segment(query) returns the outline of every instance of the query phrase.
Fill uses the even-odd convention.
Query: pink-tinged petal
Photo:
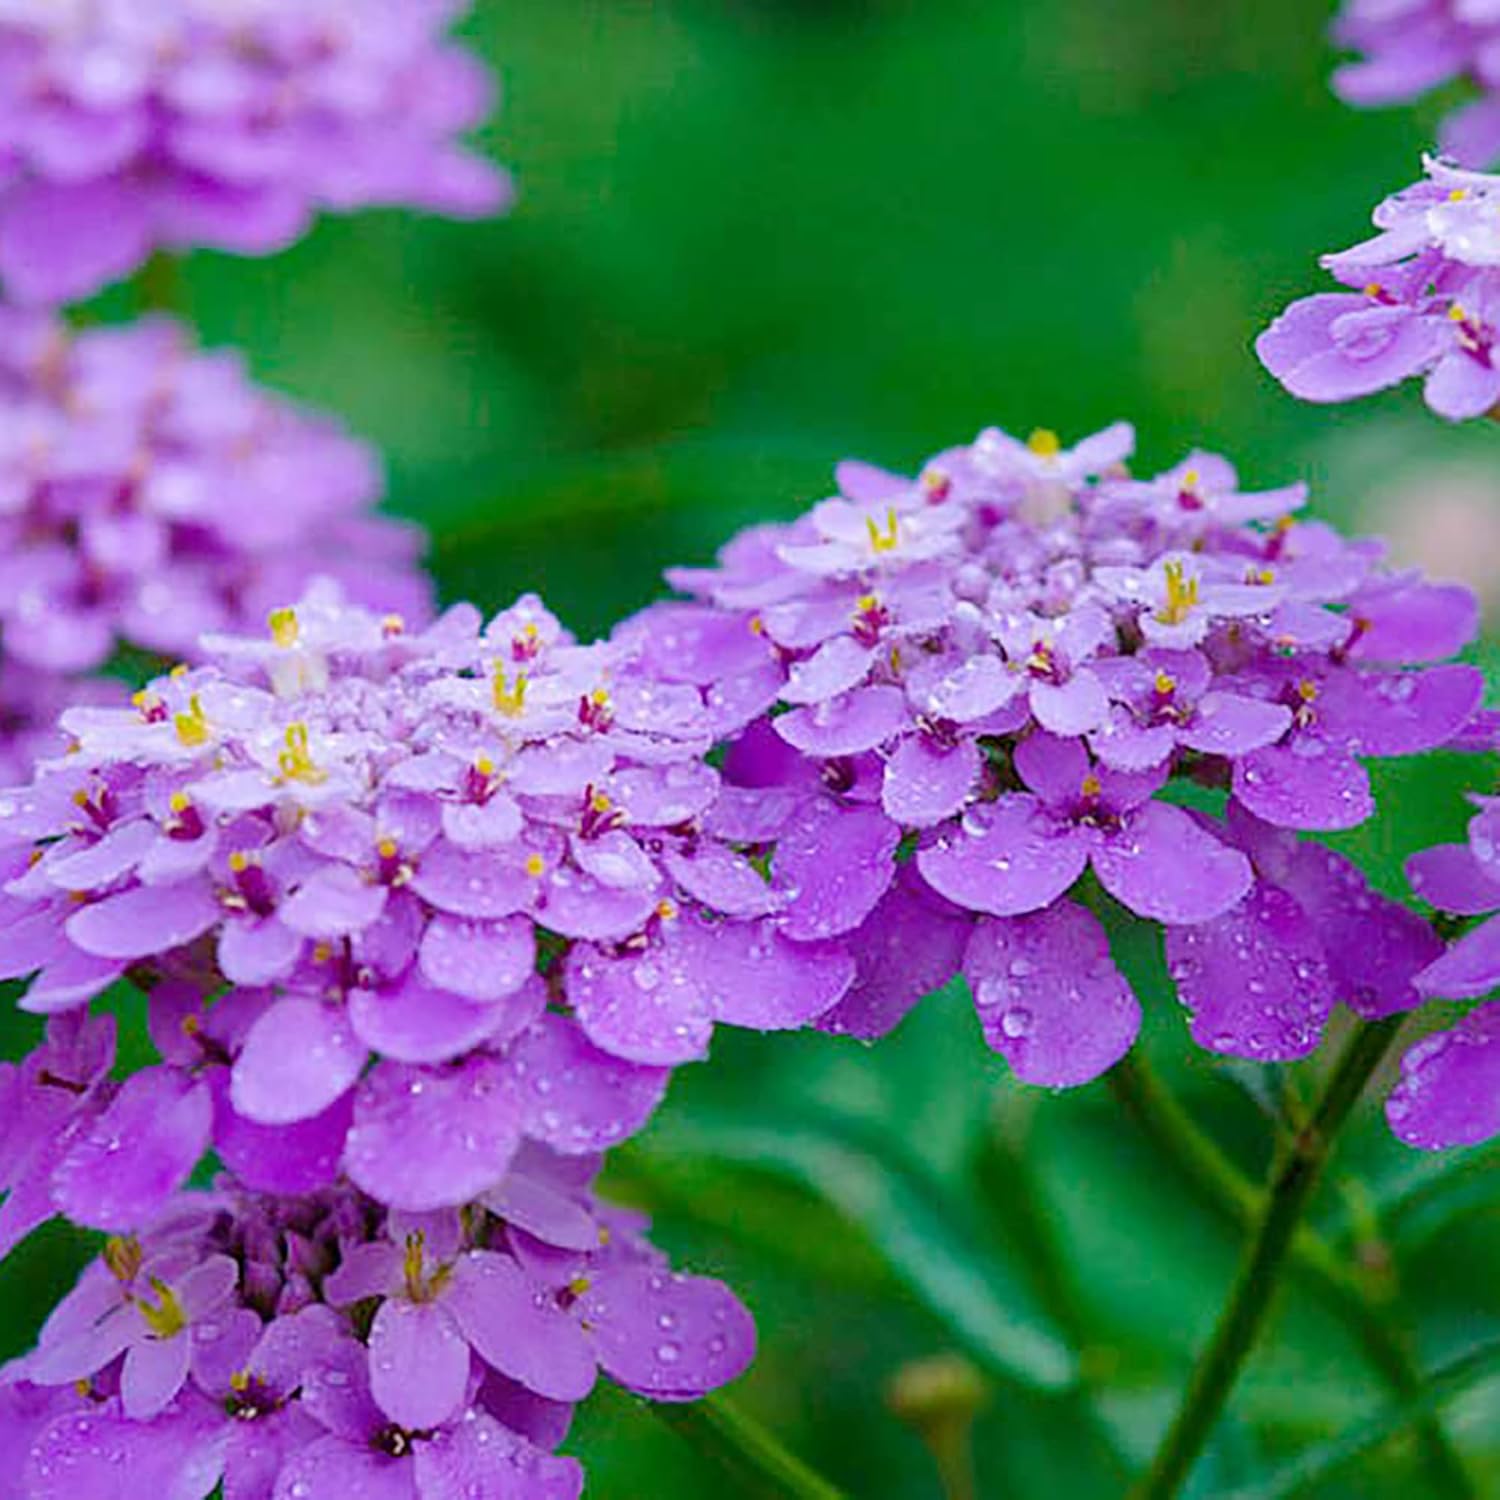
[[[1419,664],[1454,656],[1474,639],[1479,627],[1479,604],[1472,590],[1461,585],[1415,582],[1401,588],[1351,600],[1351,610],[1360,620],[1360,630],[1347,654],[1353,660]]]
[[[1413,890],[1420,898],[1441,911],[1461,915],[1482,915],[1500,908],[1500,884],[1475,857],[1469,844],[1447,844],[1421,850],[1408,860],[1405,869]]]
[[[861,685],[879,654],[876,649],[860,645],[851,635],[839,635],[823,643],[810,658],[791,664],[781,696],[788,703],[798,705],[819,704]]]
[[[516,992],[533,971],[535,963],[535,936],[530,922],[520,917],[486,923],[439,914],[427,925],[418,954],[423,975],[435,987],[478,1001],[495,1001]]]
[[[1004,1057],[1018,1077],[1029,1084],[1068,1088],[1086,1083],[1111,1067],[1129,1050],[1140,1027],[1140,1007],[1129,985],[1114,965],[1103,928],[1093,914],[1071,902],[1061,902],[1045,911],[1012,919],[979,921],[962,961],[988,1044]]]
[[[1060,737],[1045,733],[1034,733],[1017,744],[1014,756],[1016,770],[1027,786],[1049,805],[1069,805],[1079,796],[1081,787],[1091,770],[1087,753],[1081,739]]]
[[[917,864],[929,886],[968,910],[1002,916],[1041,910],[1065,892],[1081,875],[1088,861],[1088,841],[1076,829],[1051,817],[1034,797],[1017,793],[969,810],[959,830],[943,832],[935,843],[917,853]]]
[[[1182,744],[1208,755],[1238,756],[1276,743],[1291,725],[1292,715],[1285,706],[1225,692],[1209,692],[1199,700],[1192,718],[1180,733]]]
[[[719,1021],[762,1031],[798,1029],[824,1014],[847,993],[855,974],[854,960],[842,944],[826,942],[794,942],[781,935],[774,922],[715,924],[684,919],[677,933],[686,965]]]
[[[1160,802],[1150,802],[1128,815],[1120,829],[1102,840],[1091,854],[1094,870],[1109,893],[1139,915],[1168,924],[1205,922],[1229,910],[1247,893],[1253,880],[1250,865],[1240,852],[1217,839],[1182,808]]]
[[[591,941],[616,940],[631,936],[643,926],[655,910],[658,898],[651,888],[614,888],[567,866],[559,865],[541,883],[541,895],[537,905],[538,920],[545,926],[565,936]]]
[[[196,1500],[212,1491],[222,1474],[226,1424],[221,1409],[200,1398],[186,1396],[150,1424],[135,1422],[122,1413],[90,1407],[57,1419],[41,1434],[28,1453],[22,1489],[17,1492],[32,1500],[140,1500],[144,1496],[170,1500]]]
[[[934,717],[960,724],[969,724],[984,718],[1011,703],[1021,689],[1022,679],[994,656],[987,654],[969,657],[913,698],[919,710]]]
[[[60,908],[50,903],[45,907],[24,908],[19,918],[0,927],[0,979],[24,978],[59,960],[76,953],[61,930]]]
[[[577,1318],[561,1309],[547,1288],[532,1279],[512,1259],[492,1252],[472,1251],[459,1260],[444,1300],[475,1352],[489,1365],[540,1395],[559,1401],[579,1401],[592,1390],[597,1374],[596,1360]]]
[[[126,960],[158,955],[190,942],[214,926],[224,915],[208,883],[195,883],[165,889],[137,887],[80,908],[64,925],[69,939],[84,952],[102,958]]]
[[[1316,1049],[1336,997],[1319,932],[1294,899],[1278,887],[1261,883],[1234,909],[1212,921],[1190,926],[1169,927],[1165,938],[1168,963],[1182,1002],[1192,1014],[1191,1032],[1195,1042],[1211,1051],[1263,1061],[1292,1061]]]
[[[592,1045],[575,1022],[549,1013],[513,1043],[508,1053],[510,1093],[520,1114],[521,1126],[527,1136],[569,1156],[605,1150],[638,1131],[660,1103],[671,1075],[667,1069],[643,1066],[614,1057]]]
[[[853,755],[874,749],[896,734],[908,720],[905,696],[899,688],[884,685],[857,689],[839,698],[828,700],[811,707],[799,707],[773,720],[773,729],[786,743],[808,755],[826,757]]]
[[[362,1044],[370,1050],[405,1063],[439,1063],[461,1056],[489,1038],[505,1022],[507,1009],[503,1001],[491,1004],[468,1000],[451,992],[431,987],[420,974],[410,973],[395,984],[375,990],[357,989],[349,994],[348,1021]]]
[[[405,1429],[419,1431],[438,1427],[456,1414],[464,1400],[470,1369],[469,1348],[446,1307],[435,1303],[417,1304],[393,1297],[382,1304],[371,1327],[369,1342],[371,1392],[387,1417]]]
[[[617,1383],[655,1400],[693,1400],[738,1378],[755,1357],[756,1333],[752,1316],[729,1288],[719,1281],[664,1272],[650,1265],[636,1265],[602,1268],[580,1300],[579,1310],[589,1328],[601,1367]]]
[[[103,992],[126,971],[126,961],[102,959],[71,949],[60,958],[48,964],[32,982],[24,996],[18,1003],[20,1009],[37,1014],[52,1014],[65,1011],[85,1003]]]
[[[1375,810],[1368,775],[1356,760],[1331,744],[1310,734],[1296,736],[1289,745],[1274,746],[1255,751],[1235,763],[1233,779],[1234,796],[1255,815],[1278,827],[1319,830],[1336,830],[1354,827],[1366,820]]]
[[[1424,396],[1429,409],[1455,422],[1481,417],[1500,400],[1500,372],[1473,358],[1465,350],[1456,349],[1440,359],[1427,377],[1424,389]]]
[[[946,984],[958,972],[974,918],[926,889],[909,865],[865,921],[845,942],[856,963],[856,979],[845,997],[815,1021],[818,1029],[871,1041],[888,1034],[922,998]]]
[[[1493,917],[1462,937],[1443,956],[1419,973],[1414,980],[1417,989],[1423,996],[1462,999],[1480,997],[1500,985],[1500,917]]]
[[[289,1125],[264,1125],[244,1118],[234,1110],[227,1087],[217,1081],[223,1075],[216,1075],[214,1127],[214,1148],[231,1172],[250,1190],[289,1196],[309,1195],[333,1184],[337,1177],[352,1114],[352,1097],[348,1092],[321,1113]]]
[[[681,947],[665,940],[642,953],[617,956],[579,945],[569,956],[566,990],[579,1024],[592,1042],[615,1056],[653,1065],[674,1065],[704,1057],[712,1031],[713,1013],[709,995],[696,983],[696,975]]]
[[[121,1401],[124,1414],[136,1422],[150,1422],[176,1397],[187,1379],[191,1353],[191,1339],[183,1333],[167,1339],[148,1337],[135,1343],[126,1355],[121,1378]]]
[[[1065,682],[1058,684],[1039,681],[1032,684],[1029,699],[1033,714],[1043,729],[1061,737],[1084,735],[1100,727],[1108,715],[1109,701],[1102,685],[1092,672],[1080,670]]]
[[[686,894],[714,910],[729,916],[763,916],[778,910],[783,902],[781,897],[747,858],[718,843],[703,843],[690,855],[674,850],[667,850],[663,860],[667,871]]]
[[[982,756],[975,741],[964,738],[952,747],[939,747],[920,735],[903,739],[886,763],[882,791],[882,805],[889,816],[904,827],[919,828],[931,827],[961,810],[975,790],[982,767]]]
[[[78,892],[91,891],[111,884],[132,871],[149,848],[155,844],[158,837],[155,826],[148,818],[115,827],[95,843],[49,864],[46,868],[47,878],[60,889]]]
[[[1309,401],[1327,403],[1350,400],[1402,382],[1439,357],[1446,332],[1433,320],[1412,316],[1403,309],[1385,325],[1376,325],[1358,336],[1336,341],[1333,329],[1352,313],[1363,314],[1369,300],[1354,294],[1320,294],[1294,302],[1256,341],[1255,349],[1262,363],[1292,394]]]
[[[530,850],[517,845],[518,855],[509,846],[502,852],[470,852],[444,842],[424,853],[412,882],[412,888],[435,907],[455,915],[490,919],[506,917],[529,909],[537,894],[537,880],[524,869]]]
[[[575,863],[587,874],[606,887],[625,890],[640,889],[654,890],[659,881],[655,865],[631,835],[621,830],[614,830],[593,838],[573,837],[570,846]]]
[[[900,827],[874,807],[839,807],[830,798],[807,802],[779,839],[773,861],[773,880],[785,903],[781,929],[788,937],[805,940],[827,939],[851,930],[862,922],[888,887],[895,871],[894,854],[901,837]]]
[[[519,1168],[512,1170],[502,1182],[485,1195],[484,1206],[503,1220],[551,1246],[578,1251],[596,1250],[600,1243],[600,1225],[588,1211],[547,1183],[528,1177]],[[533,1145],[530,1150],[542,1149]]]
[[[369,1051],[354,1032],[343,1010],[311,999],[292,997],[278,1002],[252,1025],[232,1074],[232,1101],[236,1112],[252,1122],[268,1125],[291,1124],[323,1113],[353,1085],[362,1070]]]
[[[107,284],[126,276],[146,259],[151,243],[149,198],[138,186],[122,177],[71,183],[32,181],[7,188],[4,208],[0,212],[0,275],[10,300],[51,306],[86,298]]]
[[[478,1056],[458,1067],[441,1071],[383,1062],[359,1086],[345,1154],[345,1169],[353,1181],[372,1196],[393,1207],[419,1212],[460,1205],[480,1195],[503,1177],[520,1141],[521,1112],[514,1102],[505,1065],[499,1059]]]
[[[1420,671],[1361,674],[1346,673],[1328,685],[1322,705],[1325,718],[1337,724],[1357,753],[1375,756],[1411,755],[1442,745],[1463,728],[1481,704],[1484,690],[1483,675],[1475,668],[1456,663]]]
[[[419,1500],[409,1460],[385,1457],[366,1441],[356,1444],[330,1435],[293,1454],[281,1468],[271,1500],[403,1500]]]
[[[523,830],[524,822],[520,809],[512,798],[502,793],[496,793],[482,803],[445,803],[442,810],[442,824],[444,835],[454,845],[469,850],[494,848],[512,842]]]
[[[1176,725],[1160,725],[1145,727],[1137,725],[1125,709],[1117,709],[1115,717],[1089,736],[1090,747],[1104,766],[1125,771],[1143,771],[1161,765],[1173,754],[1178,741],[1178,731]]]
[[[583,1490],[584,1472],[577,1460],[555,1456],[526,1442],[492,1416],[478,1411],[466,1413],[463,1421],[417,1445],[415,1460],[416,1483],[422,1500],[468,1500],[472,1497],[492,1497],[496,1500],[579,1500]]]
[[[358,933],[376,921],[384,908],[388,894],[386,886],[367,882],[355,871],[344,865],[332,865],[317,871],[282,902],[279,912],[282,922],[293,931],[310,938],[337,939]]]
[[[137,1230],[152,1221],[186,1180],[208,1147],[213,1107],[207,1088],[164,1067],[145,1069],[126,1080],[112,1104],[73,1145],[53,1176],[54,1193],[58,1208],[78,1224],[111,1232]]]
[[[296,965],[304,945],[303,936],[287,927],[274,914],[266,917],[243,916],[226,922],[220,932],[217,953],[219,967],[225,978],[238,985],[257,986],[269,984],[286,976]]]
[[[1474,1009],[1453,1028],[1426,1037],[1414,1044],[1402,1058],[1402,1077],[1387,1100],[1386,1113],[1393,1132],[1409,1145],[1427,1150],[1473,1145],[1500,1135],[1500,1002],[1493,1002]]]

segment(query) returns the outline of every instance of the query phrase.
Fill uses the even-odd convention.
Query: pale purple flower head
[[[573,1154],[605,1149],[636,1131],[661,1099],[670,1065],[703,1056],[715,1021],[769,1029],[801,1026],[834,1006],[855,978],[852,953],[786,912],[787,897],[713,825],[721,778],[702,759],[718,737],[739,725],[717,694],[655,675],[634,646],[575,644],[533,596],[489,622],[462,605],[422,632],[320,593],[271,615],[267,635],[205,637],[206,665],[162,677],[126,708],[76,708],[63,716],[72,749],[0,802],[0,977],[32,977],[22,1008],[68,1022],[122,978],[148,991],[151,1036],[162,1061],[117,1085],[80,1066],[33,1066],[0,1103],[10,1118],[67,1121],[8,1175],[29,1185],[19,1235],[54,1206],[78,1223],[122,1233],[150,1220],[209,1147],[249,1185],[265,1192],[312,1192],[342,1174],[391,1207],[418,1213],[466,1203],[495,1186],[527,1140]]]
[[[482,215],[502,208],[510,193],[507,178],[458,140],[489,111],[493,86],[475,58],[446,38],[447,27],[470,6],[463,0],[61,0],[11,0],[0,12],[0,277],[11,300],[51,304],[79,299],[136,270],[154,251],[211,247],[249,255],[281,250],[303,233],[314,213],[405,204],[450,215]]]
[[[18,1428],[27,1440],[14,1468],[22,1500],[61,1500],[64,1495],[118,1494],[111,1473],[125,1463],[133,1486],[147,1479],[185,1500],[219,1486],[236,1500],[295,1500],[325,1494],[444,1500],[459,1494],[576,1500],[583,1483],[578,1463],[552,1455],[599,1374],[657,1402],[693,1400],[739,1376],[754,1354],[755,1330],[746,1310],[721,1282],[676,1274],[644,1236],[644,1221],[602,1204],[591,1192],[597,1157],[565,1157],[533,1145],[494,1188],[459,1209],[414,1214],[389,1210],[346,1185],[301,1195],[263,1196],[226,1177],[211,1193],[180,1194],[141,1234],[114,1238],[47,1320],[36,1348],[0,1374],[0,1445]]]
[[[1343,48],[1363,55],[1335,71],[1333,88],[1349,105],[1368,107],[1409,102],[1432,90],[1462,78],[1478,90],[1481,96],[1448,113],[1439,131],[1442,150],[1467,166],[1486,167],[1500,157],[1500,4],[1495,0],[1347,0],[1333,28],[1334,40]]]
[[[733,743],[709,827],[768,873],[783,932],[838,944],[855,958],[855,984],[817,1024],[870,1039],[891,1029],[922,995],[961,972],[969,981],[987,1039],[1027,1082],[1071,1086],[1098,1075],[1133,1043],[1140,1006],[1112,960],[1099,909],[1159,923],[1195,1039],[1213,1051],[1270,1060],[1302,1056],[1316,1045],[1335,1002],[1377,1016],[1418,1004],[1412,978],[1441,948],[1419,918],[1372,892],[1352,864],[1298,835],[1354,827],[1374,811],[1364,759],[1431,749],[1468,729],[1483,686],[1471,667],[1439,664],[1473,638],[1478,608],[1469,593],[1382,567],[1382,546],[1298,517],[1303,487],[1245,493],[1225,459],[1198,452],[1154,479],[1129,474],[1130,430],[1121,424],[1067,451],[1046,431],[1024,444],[995,431],[932,459],[913,480],[852,463],[838,469],[840,493],[789,525],[756,527],[730,542],[714,569],[678,569],[670,578],[699,602],[656,606],[623,629],[622,638],[658,644],[661,668],[686,681],[752,681],[780,702]]]
[[[1500,403],[1500,178],[1427,158],[1425,179],[1383,201],[1374,212],[1377,235],[1347,250],[1322,257],[1323,266],[1352,291],[1316,294],[1293,303],[1257,340],[1256,351],[1264,365],[1293,394],[1312,402],[1331,403],[1354,399],[1414,378],[1423,379],[1426,404],[1445,419],[1460,420],[1490,414]]]

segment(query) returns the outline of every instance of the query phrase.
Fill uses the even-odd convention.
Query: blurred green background
[[[1494,589],[1500,563],[1500,470],[1492,430],[1454,432],[1428,416],[1411,390],[1335,411],[1298,405],[1258,369],[1249,342],[1287,300],[1319,286],[1315,255],[1361,237],[1373,201],[1416,175],[1435,109],[1356,115],[1328,95],[1327,5],[1286,0],[481,0],[468,30],[505,79],[506,100],[485,145],[518,172],[520,205],[506,221],[474,226],[383,215],[327,222],[289,254],[265,263],[196,256],[184,271],[185,307],[212,341],[243,345],[259,375],[343,416],[388,453],[392,507],[427,524],[443,589],[493,608],[535,587],[582,633],[596,632],[655,595],[663,565],[706,558],[736,525],[805,508],[843,455],[908,466],[991,423],[1079,436],[1122,415],[1138,423],[1143,464],[1166,465],[1195,443],[1228,452],[1257,486],[1310,477],[1325,515],[1395,531],[1398,551]],[[962,1349],[991,1383],[974,1442],[983,1496],[1109,1498],[1149,1449],[1232,1275],[1237,1239],[1124,1119],[1103,1084],[1056,1097],[1010,1086],[958,994],[942,994],[877,1050],[820,1038],[721,1037],[711,1065],[684,1073],[659,1124],[613,1168],[619,1192],[649,1206],[673,1252],[734,1282],[759,1314],[764,1351],[741,1401],[859,1500],[938,1500],[938,1473],[921,1443],[885,1409],[886,1381],[913,1358]],[[1429,1365],[1500,1331],[1500,1215],[1484,1152],[1425,1162],[1393,1143],[1368,1110],[1320,1208],[1339,1244],[1394,1254],[1416,1356]],[[1363,1418],[1383,1397],[1349,1333],[1303,1289],[1292,1289],[1193,1490],[1220,1497]],[[599,1500],[678,1500],[732,1492],[718,1469],[632,1401],[603,1393],[573,1435]],[[1233,1157],[1258,1173],[1268,1150],[1266,1077],[1192,1058],[1164,977],[1147,993],[1149,1051]],[[1493,785],[1493,767],[1452,762],[1387,771],[1388,823],[1349,841],[1394,890],[1403,853],[1462,828],[1461,786]],[[0,1269],[0,1342],[23,1345],[77,1250],[53,1232]],[[1428,1494],[1408,1441],[1398,1438],[1309,1491],[1338,1500]],[[1492,1382],[1450,1408],[1450,1423],[1488,1493],[1500,1493],[1500,1390]],[[1080,1351],[1089,1399],[1044,1388],[1047,1363],[1026,1340],[1044,1322]],[[129,290],[104,300],[106,315],[129,311]]]

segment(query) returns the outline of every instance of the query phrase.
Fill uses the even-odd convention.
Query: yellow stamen
[[[155,1276],[149,1278],[149,1283],[158,1300],[154,1304],[147,1298],[137,1298],[137,1307],[153,1333],[159,1339],[170,1339],[183,1332],[188,1326],[188,1319],[179,1301],[169,1286]]]
[[[508,717],[519,717],[524,711],[528,680],[526,674],[517,671],[513,685],[509,682],[503,664],[496,662],[493,669],[492,693],[494,706],[498,712]]]
[[[1081,795],[1086,799],[1097,799],[1102,793],[1102,783],[1096,774],[1091,772],[1084,777],[1081,786]]]
[[[243,873],[252,863],[250,856],[245,851],[236,850],[231,852],[228,858],[228,864],[231,872],[236,874]]]
[[[314,763],[310,751],[308,726],[303,722],[299,721],[288,725],[285,734],[285,747],[278,756],[278,764],[283,779],[313,784],[317,784],[327,780],[327,774]]]
[[[229,1378],[229,1385],[232,1391],[242,1395],[250,1388],[251,1378],[248,1369],[232,1373]]]
[[[589,697],[596,707],[605,708],[609,707],[611,700],[607,690],[602,686],[593,690]]]
[[[399,849],[399,845],[395,839],[384,837],[377,842],[377,851],[382,860],[390,860],[395,858]]]
[[[1177,684],[1175,679],[1164,671],[1159,671],[1156,675],[1154,684],[1156,693],[1160,696],[1165,697],[1171,696],[1175,691]]]
[[[107,1241],[102,1254],[106,1267],[117,1280],[124,1282],[131,1280],[139,1271],[144,1258],[139,1241],[133,1236],[123,1237],[111,1237]]]
[[[333,950],[330,944],[321,941],[313,948],[313,961],[323,965],[329,962],[333,956]]]
[[[171,679],[180,679],[186,675],[190,669],[187,663],[178,663],[171,668],[168,674]]]
[[[402,615],[393,612],[382,616],[381,626],[383,635],[387,637],[399,636],[405,632],[406,623]]]
[[[1448,192],[1448,201],[1453,202],[1463,201],[1467,196],[1467,189],[1459,187],[1455,187]]]
[[[567,1289],[576,1297],[582,1297],[590,1290],[591,1284],[590,1278],[584,1275],[579,1275],[571,1280]]]
[[[1450,320],[1456,323],[1464,322],[1467,317],[1467,313],[1461,305],[1456,302],[1450,305],[1447,315]]]
[[[1382,294],[1383,288],[1377,283],[1372,282],[1365,285],[1364,290],[1364,294],[1373,299],[1378,299]]]
[[[493,776],[495,772],[495,764],[491,758],[483,753],[475,758],[474,769],[479,776],[486,778]]]
[[[278,648],[291,650],[297,643],[300,636],[300,624],[295,610],[291,608],[279,608],[271,611],[268,617],[268,624],[273,641]]]
[[[1188,469],[1181,477],[1181,488],[1188,491],[1193,491],[1197,489],[1201,481],[1201,477],[1197,469]]]
[[[208,742],[211,736],[210,728],[198,694],[192,694],[187,711],[177,713],[172,720],[178,737],[183,745],[192,748],[200,747]]]
[[[924,489],[930,493],[935,493],[944,490],[950,483],[949,475],[939,469],[927,469],[921,476],[921,483]]]
[[[193,1038],[200,1034],[202,1027],[202,1021],[197,1015],[191,1014],[184,1017],[180,1024],[180,1029],[183,1035],[189,1038]]]
[[[668,921],[676,919],[678,915],[678,908],[672,900],[663,898],[656,906],[656,914],[661,920]]]
[[[892,551],[899,545],[899,520],[894,507],[890,507],[887,511],[884,529],[871,517],[865,518],[870,545],[875,553],[880,554]]]
[[[531,853],[526,860],[524,867],[526,873],[533,878],[540,878],[546,871],[546,861],[540,853]]]
[[[1319,695],[1318,685],[1310,679],[1302,679],[1297,685],[1297,692],[1300,699],[1305,703],[1310,703],[1316,700]]]
[[[590,806],[593,812],[601,815],[610,812],[613,806],[612,801],[608,795],[602,792],[595,792],[590,800]]]
[[[1253,584],[1262,585],[1270,585],[1274,583],[1276,578],[1275,569],[1268,567],[1250,570],[1247,581]]]
[[[1031,433],[1027,441],[1027,446],[1034,455],[1043,458],[1055,458],[1062,450],[1061,440],[1056,432],[1050,429],[1038,428]]]
[[[425,1236],[420,1230],[406,1236],[403,1261],[403,1275],[408,1295],[412,1302],[424,1301],[424,1264]]]
[[[169,801],[169,809],[174,814],[180,816],[188,811],[193,805],[191,799],[187,793],[180,790],[171,794]]]
[[[85,1377],[79,1379],[74,1382],[74,1388],[79,1397],[89,1398],[92,1392],[92,1388],[90,1379]]]
[[[79,789],[72,794],[71,798],[72,804],[82,809],[90,805],[90,795],[85,790]]]
[[[758,636],[764,634],[765,628],[763,619],[758,614],[751,616],[748,622],[748,627],[751,634]]]
[[[1197,578],[1187,578],[1184,564],[1177,560],[1170,560],[1164,564],[1166,588],[1166,600],[1156,614],[1156,619],[1163,624],[1176,625],[1184,622],[1199,602],[1199,586]]]
[[[855,601],[857,615],[865,615],[874,613],[879,607],[879,596],[871,592],[860,596]]]

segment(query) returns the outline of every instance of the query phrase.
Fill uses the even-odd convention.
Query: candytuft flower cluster
[[[1247,494],[1224,458],[1198,452],[1153,479],[1128,474],[1133,432],[1121,424],[1066,451],[1049,432],[1022,443],[996,430],[933,458],[914,479],[851,463],[839,468],[839,493],[790,525],[754,528],[729,544],[716,568],[677,570],[671,580],[702,602],[656,606],[626,631],[672,640],[671,671],[702,683],[774,660],[784,709],[751,725],[726,758],[729,791],[753,792],[755,815],[735,831],[767,852],[773,887],[797,892],[796,922],[853,950],[859,978],[819,1026],[868,1038],[888,1032],[917,1000],[960,971],[968,978],[988,1040],[1029,1083],[1077,1085],[1114,1064],[1136,1037],[1140,1005],[1111,958],[1100,911],[1158,923],[1195,1038],[1212,1051],[1266,1060],[1299,1058],[1314,1049],[1335,1003],[1378,1017],[1417,1005],[1412,976],[1440,955],[1441,943],[1417,916],[1371,890],[1350,861],[1297,835],[1356,826],[1375,810],[1363,759],[1430,750],[1464,729],[1479,706],[1483,681],[1471,667],[1441,664],[1474,635],[1477,608],[1469,593],[1383,567],[1380,546],[1299,517],[1303,487]]]
[[[1293,394],[1313,402],[1342,402],[1412,379],[1423,378],[1426,403],[1437,414],[1456,421],[1491,414],[1500,401],[1500,177],[1456,168],[1438,159],[1425,159],[1426,179],[1386,199],[1373,214],[1379,234],[1345,251],[1323,256],[1322,264],[1351,291],[1313,295],[1294,303],[1257,339],[1256,350],[1264,365]]]
[[[1366,107],[1408,102],[1444,84],[1463,78],[1481,91],[1481,97],[1453,110],[1443,122],[1440,135],[1442,150],[1467,166],[1491,166],[1500,155],[1500,4],[1497,0],[1347,0],[1332,32],[1338,45],[1364,55],[1335,71],[1334,90],[1349,104]]]
[[[301,236],[314,213],[380,205],[410,205],[452,215],[485,215],[503,206],[510,193],[506,178],[458,142],[490,110],[491,83],[475,59],[445,37],[448,27],[469,8],[465,0],[12,0],[0,10],[0,161],[0,281],[12,301],[49,304],[77,300],[135,271],[154,252],[207,246],[249,255],[281,250]]]

